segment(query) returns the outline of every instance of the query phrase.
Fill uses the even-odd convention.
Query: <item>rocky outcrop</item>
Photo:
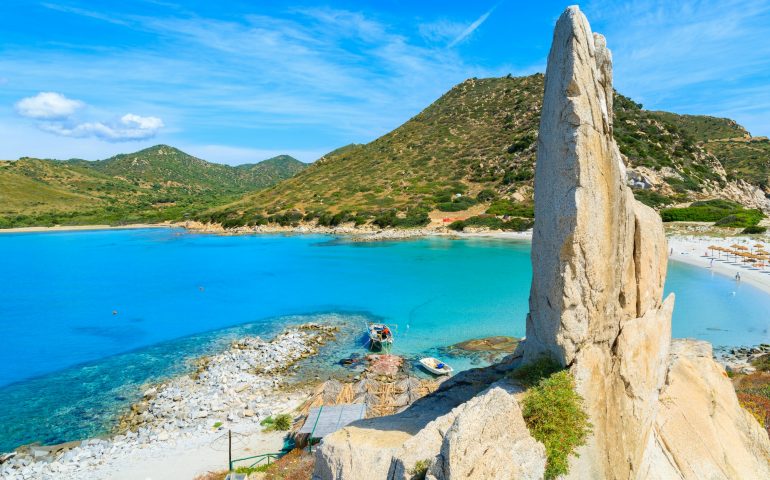
[[[593,424],[593,435],[572,470],[596,478],[633,478],[638,471],[656,413],[659,390],[663,384],[670,340],[670,322],[674,298],[661,302],[668,254],[661,220],[655,212],[635,200],[625,181],[626,171],[612,132],[612,59],[603,36],[592,33],[585,16],[575,7],[568,9],[557,22],[546,75],[535,178],[535,224],[532,251],[533,273],[525,355],[527,361],[546,355],[571,368]]]
[[[532,253],[533,275],[525,352],[525,362],[547,355],[570,367],[594,428],[591,438],[572,459],[569,478],[638,479],[660,475],[664,478],[761,478],[767,464],[768,437],[750,416],[740,408],[732,387],[708,354],[699,362],[684,360],[677,349],[669,366],[671,319],[675,298],[662,299],[668,252],[661,220],[653,210],[635,201],[626,183],[625,167],[612,135],[612,79],[611,56],[601,35],[592,33],[587,21],[577,7],[571,7],[558,19],[548,63],[535,178],[535,224]],[[731,439],[730,450],[740,450],[735,463],[719,457],[722,452],[728,456],[726,439]],[[700,451],[689,446],[702,440],[707,447]],[[757,452],[761,453],[753,463],[748,460]]]
[[[517,389],[497,386],[463,404],[443,439],[440,454],[432,461],[426,479],[431,480],[458,478],[472,478],[482,480],[510,479],[527,480],[537,480],[543,478],[546,462],[545,449],[543,445],[532,438],[527,429],[518,404],[512,395]]]
[[[649,441],[639,478],[654,480],[675,479],[770,479],[770,444],[767,433],[749,413],[739,406],[736,394],[722,367],[713,361],[711,345],[707,342],[691,340],[676,340],[672,343],[665,384],[660,394],[659,411],[655,421],[653,434]]]
[[[543,447],[533,440],[526,429],[519,428],[512,432],[511,425],[524,426],[516,398],[519,389],[504,378],[507,372],[512,369],[518,356],[514,354],[501,363],[482,369],[475,369],[460,373],[442,384],[436,392],[418,400],[406,410],[391,416],[372,418],[358,421],[326,437],[317,451],[314,478],[356,480],[382,479],[409,480],[418,464],[429,467],[435,480],[450,478],[445,472],[469,471],[469,463],[464,463],[457,452],[465,451],[469,458],[476,458],[474,465],[507,455],[504,469],[538,472],[544,467]],[[483,449],[474,449],[479,437],[466,435],[466,427],[476,422],[477,433],[500,439],[503,451],[496,451],[485,443]],[[498,427],[489,423],[497,417]],[[537,458],[543,458],[541,467],[537,466]],[[459,478],[453,472],[451,478]]]

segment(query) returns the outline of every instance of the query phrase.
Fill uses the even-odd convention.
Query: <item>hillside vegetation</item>
[[[14,162],[0,162],[0,227],[55,224],[148,222],[191,219],[219,223],[226,227],[275,223],[292,226],[307,221],[330,227],[348,222],[386,227],[415,227],[437,222],[459,230],[466,228],[523,229],[532,226],[533,179],[544,77],[541,73],[526,77],[474,78],[462,82],[398,128],[368,144],[352,144],[340,147],[309,166],[285,155],[258,163],[233,167],[207,162],[165,145],[94,162],[80,160],[56,161],[25,158]],[[751,137],[745,129],[730,119],[644,110],[641,105],[617,93],[614,102],[614,136],[628,164],[629,179],[637,199],[659,210],[714,199],[738,200],[755,209],[762,202],[733,181],[742,180],[770,192],[770,141]]]
[[[428,223],[428,212],[460,212],[472,208],[496,217],[507,215],[488,210],[494,202],[503,198],[519,212],[531,206],[535,156],[544,78],[541,73],[530,76],[467,80],[456,86],[424,110],[398,128],[368,144],[348,146],[328,154],[295,177],[202,215],[200,219],[237,225],[271,222],[290,224],[314,219],[365,222],[395,226],[410,226]],[[731,120],[642,110],[642,106],[617,93],[614,105],[614,135],[632,170],[651,172],[663,179],[659,183],[634,190],[638,199],[657,208],[707,198],[724,187],[728,180],[719,161],[705,146],[707,140],[743,137],[748,132]],[[478,215],[463,225],[492,226],[501,222]],[[752,173],[735,170],[736,178],[756,180],[756,167],[752,164],[747,167]],[[532,218],[513,212],[507,217]]]
[[[35,225],[152,222],[182,219],[236,198],[239,194],[272,185],[302,170],[305,164],[288,156],[277,157],[258,163],[235,167],[207,162],[164,144],[130,154],[124,154],[100,161],[70,160],[64,161],[23,158],[19,160],[0,162],[0,228]]]

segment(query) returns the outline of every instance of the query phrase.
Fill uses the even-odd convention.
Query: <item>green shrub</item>
[[[221,221],[221,226],[226,229],[241,227],[245,226],[247,222],[245,218],[241,217],[231,218],[225,219]]]
[[[446,212],[453,212],[466,210],[477,203],[472,197],[464,196],[460,197],[453,197],[451,201],[438,203],[436,206],[438,210]]]
[[[427,225],[430,221],[428,213],[423,210],[411,210],[402,218],[398,216],[398,212],[395,210],[386,210],[388,211],[381,212],[374,218],[373,223],[382,228],[394,227],[401,228],[413,228]]]
[[[530,204],[521,204],[508,199],[501,199],[493,202],[487,210],[486,213],[490,215],[523,217],[526,218],[534,218],[534,206]]]
[[[749,227],[757,225],[764,217],[760,210],[747,210],[740,212],[731,214],[716,221],[714,225],[716,226],[731,227]]]
[[[503,184],[511,184],[517,182],[521,182],[530,180],[534,178],[534,171],[532,168],[524,166],[517,169],[506,172],[503,179]]]
[[[264,472],[268,471],[271,465],[267,464],[251,467],[239,467],[235,469],[235,473],[247,474],[249,475],[253,473]]]
[[[574,379],[567,370],[551,372],[558,364],[547,359],[521,374],[523,378],[522,382],[533,382],[538,376],[553,372],[540,380],[527,391],[522,403],[522,413],[529,430],[534,438],[545,445],[547,457],[545,479],[553,479],[568,472],[568,459],[578,446],[584,445],[591,428],[587,415],[583,407],[583,399],[576,393]]]
[[[633,192],[636,199],[641,202],[653,208],[656,208],[672,203],[672,199],[669,198],[663,195],[648,189],[634,189]]]
[[[764,216],[760,210],[754,209],[746,209],[739,204],[730,201],[722,200],[711,200],[707,201],[694,202],[688,207],[663,209],[661,212],[661,217],[664,222],[677,221],[691,221],[714,222],[716,226],[733,227],[748,227],[753,226],[760,222]]]
[[[409,472],[411,476],[410,480],[424,480],[426,476],[430,461],[426,459],[427,460],[420,460],[416,462],[413,467]]]
[[[542,380],[557,372],[561,371],[564,367],[550,357],[543,357],[537,360],[521,366],[511,373],[511,377],[517,380],[526,387],[534,386]]]
[[[741,232],[744,234],[761,234],[766,232],[767,231],[767,227],[755,225],[754,225],[743,228],[745,229]]]
[[[489,202],[495,200],[497,197],[497,193],[492,189],[484,189],[477,194],[476,200],[481,203]]]
[[[289,430],[291,427],[293,422],[293,418],[288,414],[279,414],[274,421],[274,427],[276,430],[285,431]]]
[[[516,140],[508,147],[507,152],[510,153],[516,153],[525,150],[531,146],[536,140],[536,135],[533,133],[527,133],[520,138]]]
[[[515,231],[524,231],[530,229],[534,225],[533,221],[528,219],[514,218],[507,221],[491,215],[481,215],[471,217],[465,220],[452,222],[447,228],[457,231],[462,231],[467,227],[485,227],[492,230]]]

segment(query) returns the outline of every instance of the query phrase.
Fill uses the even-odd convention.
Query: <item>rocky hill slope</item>
[[[470,79],[456,86],[420,113],[395,130],[365,145],[350,145],[326,155],[300,174],[271,188],[251,194],[217,211],[217,218],[244,218],[245,224],[255,216],[265,216],[295,211],[313,218],[330,213],[351,212],[353,217],[373,218],[390,208],[402,213],[409,211],[460,211],[481,202],[481,213],[496,197],[531,205],[538,122],[542,104],[543,74],[525,77]],[[614,106],[616,120],[615,139],[629,166],[629,179],[639,200],[656,207],[711,198],[727,198],[751,207],[766,207],[770,205],[757,187],[768,188],[762,181],[762,162],[770,162],[767,153],[742,163],[743,168],[733,168],[733,154],[720,151],[715,140],[747,136],[747,131],[731,120],[702,116],[692,116],[642,110],[642,106],[616,92]],[[730,166],[729,173],[720,160]]]
[[[27,158],[0,162],[0,228],[31,225],[134,222],[141,221],[178,220],[229,200],[240,194],[272,185],[297,173],[306,167],[304,163],[285,155],[269,159],[262,162],[234,167],[205,161],[164,144],[98,161],[72,160],[62,161]]]

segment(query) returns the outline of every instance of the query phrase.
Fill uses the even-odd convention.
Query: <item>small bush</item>
[[[414,466],[409,472],[411,476],[411,480],[424,480],[426,476],[430,461],[426,459],[427,460],[420,460],[416,462]]]
[[[497,194],[494,190],[490,189],[484,189],[477,194],[476,200],[481,203],[490,202],[497,198]]]
[[[534,178],[534,170],[529,167],[522,167],[518,169],[506,172],[503,179],[503,184],[509,184],[526,181],[530,180]]]
[[[556,362],[547,358],[520,367],[512,373],[513,377],[530,386],[522,403],[522,413],[529,430],[534,438],[545,445],[547,457],[545,479],[553,479],[568,472],[568,459],[576,448],[584,444],[591,428],[588,417],[583,408],[583,400],[575,390],[574,378]]]
[[[379,214],[374,218],[373,223],[382,228],[394,227],[401,228],[411,228],[425,226],[431,221],[426,211],[418,210],[410,210],[403,218],[398,216],[397,210],[388,210]]]
[[[293,422],[293,418],[288,414],[281,414],[275,417],[274,423],[274,427],[276,430],[285,431],[289,430],[291,427]]]
[[[770,399],[761,395],[750,393],[740,392],[737,394],[740,405],[755,417],[762,427],[766,429],[770,428]]]
[[[487,210],[486,213],[490,215],[505,216],[511,216],[529,218],[534,218],[534,206],[530,204],[525,204],[517,203],[507,199],[502,199],[493,202]]]
[[[751,226],[749,226],[745,228],[742,232],[744,234],[762,234],[766,232],[767,231],[767,227],[755,225]]]
[[[759,210],[745,210],[747,211],[738,212],[727,216],[716,221],[714,225],[716,226],[731,227],[742,227],[746,228],[757,225],[764,216]]]
[[[716,226],[733,227],[748,227],[757,225],[764,217],[763,213],[759,210],[755,209],[746,209],[740,205],[734,202],[723,200],[698,201],[693,203],[688,207],[663,209],[661,212],[661,217],[664,222],[677,221],[691,221],[714,222]]]
[[[671,199],[663,195],[648,189],[634,189],[633,192],[636,199],[641,202],[653,208],[657,208],[672,203]]]
[[[217,429],[223,425],[223,423],[219,421],[213,424],[213,428],[216,429]]]
[[[466,210],[477,203],[472,197],[463,196],[461,197],[453,197],[451,201],[438,203],[436,206],[438,210],[446,212],[453,212]]]
[[[264,472],[268,471],[271,465],[267,464],[257,466],[253,467],[239,467],[235,469],[235,473],[247,474],[249,475],[253,473]]]
[[[564,367],[549,357],[544,357],[540,359],[521,366],[512,372],[511,377],[519,381],[526,387],[530,387],[535,385],[544,379],[559,371],[563,370]]]

